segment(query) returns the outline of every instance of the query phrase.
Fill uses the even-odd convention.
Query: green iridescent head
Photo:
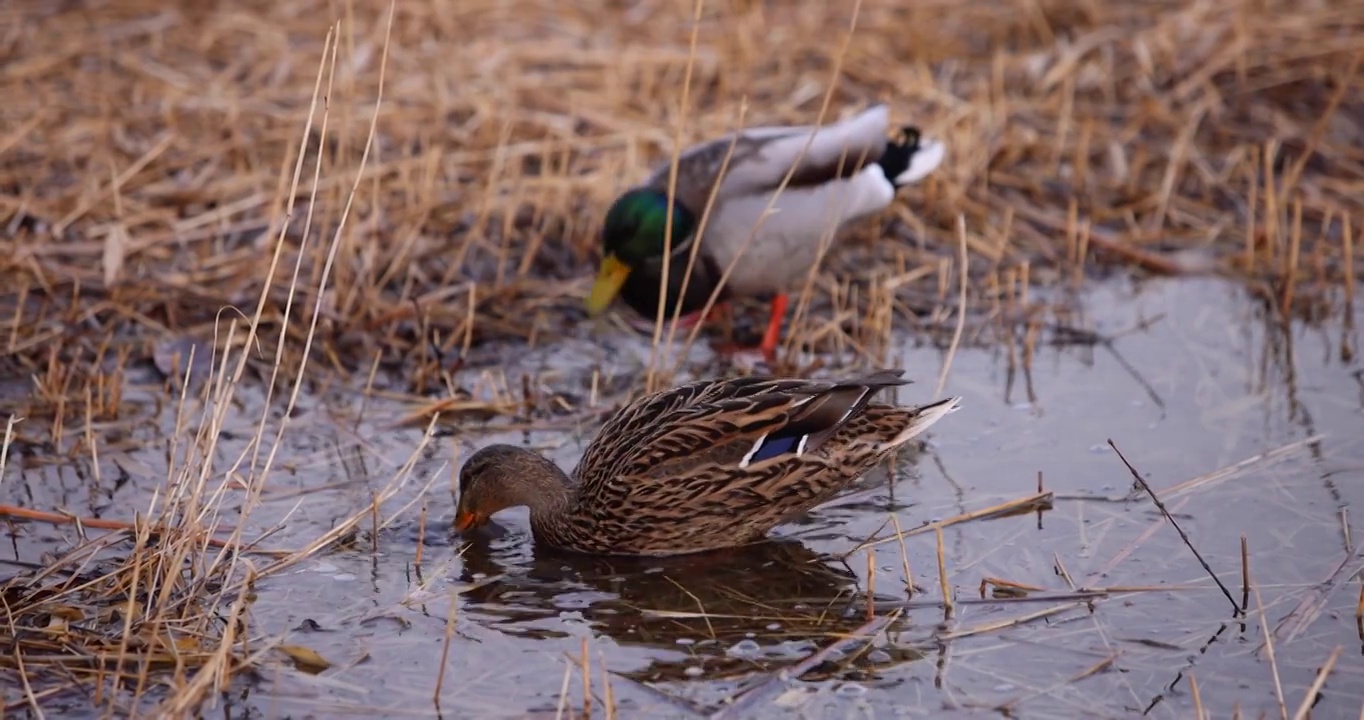
[[[589,313],[595,314],[606,308],[618,293],[632,271],[644,265],[662,259],[668,247],[667,236],[669,200],[665,191],[642,188],[625,192],[611,207],[607,214],[602,232],[603,249],[601,266],[587,303]],[[673,201],[672,232],[672,246],[675,251],[696,230],[693,214],[679,203]]]

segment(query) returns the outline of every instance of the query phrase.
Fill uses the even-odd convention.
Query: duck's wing
[[[876,392],[887,387],[906,384],[902,370],[885,370],[855,379],[831,381],[750,377],[716,381],[700,381],[645,397],[624,408],[603,426],[573,473],[580,486],[578,497],[584,508],[620,507],[647,501],[653,504],[695,501],[700,493],[725,493],[727,485],[743,484],[745,476],[771,476],[772,464],[800,458],[812,453],[865,409]]]
[[[686,148],[678,160],[677,197],[697,214],[703,211],[716,181],[724,174],[716,198],[765,195],[779,187],[790,170],[795,167],[787,186],[793,188],[821,184],[854,175],[867,164],[877,162],[886,150],[889,112],[885,105],[876,105],[840,122],[823,126],[754,127]],[[668,190],[671,162],[665,162],[648,177],[644,185]]]

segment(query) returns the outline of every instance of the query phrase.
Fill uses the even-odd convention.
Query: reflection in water
[[[779,540],[712,553],[666,558],[605,557],[567,554],[537,548],[529,561],[501,559],[485,542],[475,538],[466,549],[461,581],[505,574],[464,594],[462,611],[476,614],[489,627],[505,633],[537,637],[565,636],[545,625],[561,627],[560,619],[580,615],[597,634],[606,635],[622,646],[637,646],[666,651],[650,653],[651,662],[644,669],[620,673],[635,680],[652,682],[702,677],[713,679],[776,669],[796,663],[837,636],[849,634],[867,621],[868,595],[857,587],[856,576],[845,564],[813,552],[797,541]],[[918,653],[904,648],[883,647],[815,669],[807,678],[834,673],[849,677],[868,676],[878,667],[917,659]]]

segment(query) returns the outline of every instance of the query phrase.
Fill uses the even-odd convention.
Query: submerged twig
[[[1184,543],[1195,556],[1199,563],[1213,580],[1233,607],[1235,615],[1240,616],[1243,611],[1230,592],[1194,546],[1186,533],[1179,525],[1165,505],[1116,446],[1113,440],[1109,438],[1107,442],[1118,455],[1135,480],[1149,495],[1163,516],[1176,530]]]

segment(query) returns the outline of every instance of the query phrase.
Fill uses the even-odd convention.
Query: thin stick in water
[[[937,561],[940,585],[946,616],[951,617],[954,610],[953,597],[952,599],[945,563],[944,538],[941,526],[935,530],[937,545]]]
[[[896,515],[891,514],[890,518],[900,545],[904,575],[904,580],[907,599],[912,599],[914,591],[914,581],[903,533]],[[1364,586],[1361,587],[1362,593],[1364,592]],[[1361,597],[1364,602],[1364,593]]]
[[[868,587],[866,595],[866,608],[867,620],[869,621],[875,617],[875,577],[876,569],[874,559],[874,550],[868,549],[866,556],[868,579]]]
[[[1276,698],[1282,719],[1287,720],[1287,711],[1284,698],[1281,679],[1277,664],[1272,637],[1269,628],[1265,610],[1259,587],[1255,586],[1254,591],[1261,628],[1264,638],[1267,656],[1271,670]]]
[[[581,640],[581,673],[583,689],[583,718],[591,718],[591,688],[590,669],[591,667],[588,646],[588,640],[585,635]]]
[[[438,666],[438,675],[433,694],[433,703],[439,706],[440,697],[452,639],[453,638],[458,604],[458,590],[451,589],[450,606],[448,611],[441,657]]]
[[[1227,588],[1193,545],[1187,534],[1179,525],[1160,499],[1121,452],[1112,439],[1108,439],[1108,443],[1114,450],[1136,481],[1152,499],[1164,518],[1175,528],[1184,543],[1188,547],[1205,570],[1232,605],[1235,614],[1239,616],[1243,611]]]
[[[1343,646],[1337,645],[1327,660],[1318,671],[1313,683],[1307,690],[1294,715],[1292,720],[1306,720],[1325,681],[1332,671],[1343,650]]]
[[[957,320],[952,339],[937,381],[935,396],[941,395],[963,333],[966,314],[968,274],[968,262],[966,232],[964,215],[959,214],[957,223],[959,246],[959,303],[957,311]]]

